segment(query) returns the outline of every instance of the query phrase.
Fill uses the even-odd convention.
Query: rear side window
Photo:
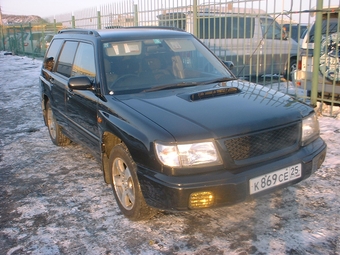
[[[42,35],[41,33],[32,33],[30,39],[31,40],[40,40],[40,39]]]
[[[57,72],[67,77],[69,77],[71,76],[72,66],[76,50],[77,50],[78,42],[68,41],[64,44],[58,61],[57,68]]]
[[[57,39],[53,41],[48,50],[45,57],[43,67],[45,69],[48,71],[53,71],[56,61],[59,50],[61,48],[63,41],[64,40],[59,40]]]
[[[83,76],[83,75],[87,76],[91,78],[94,78],[96,74],[95,67],[94,49],[92,45],[87,43],[80,43],[76,53],[73,66],[71,75],[72,77],[77,76]]]
[[[254,18],[248,17],[212,17],[208,18],[204,17],[199,19],[198,30],[198,37],[201,39],[217,39],[240,38],[253,38],[254,32],[254,24],[255,26]]]

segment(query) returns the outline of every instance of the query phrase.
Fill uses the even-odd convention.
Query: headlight
[[[167,144],[155,143],[155,149],[159,160],[165,165],[172,167],[186,167],[198,165],[207,164],[213,165],[220,164],[221,160],[213,142],[198,142],[200,143],[182,144],[177,144],[175,145],[171,144]]]
[[[303,146],[316,139],[319,135],[319,125],[316,114],[313,114],[303,119],[302,124],[302,144]]]

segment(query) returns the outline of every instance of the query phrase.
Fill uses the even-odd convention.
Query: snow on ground
[[[187,254],[340,254],[340,159],[339,155],[340,127],[340,119],[320,116],[321,135],[328,144],[328,153],[325,161],[320,170],[308,179],[296,185],[254,200],[223,208],[186,212],[161,212],[149,221],[131,222],[120,213],[110,187],[104,183],[99,164],[94,159],[83,147],[73,144],[66,147],[57,147],[52,144],[42,118],[39,97],[38,77],[41,64],[41,60],[17,56],[6,56],[0,51],[0,239],[0,254]]]

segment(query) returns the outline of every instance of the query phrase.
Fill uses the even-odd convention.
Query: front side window
[[[271,39],[280,40],[283,38],[283,33],[282,29],[277,23],[277,22],[270,18],[261,18],[260,21],[263,38],[267,39]]]
[[[74,62],[71,75],[72,77],[79,76],[87,76],[91,78],[94,78],[96,74],[95,67],[94,49],[92,45],[87,43],[80,43],[78,47],[74,61]]]

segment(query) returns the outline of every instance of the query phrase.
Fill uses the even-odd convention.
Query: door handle
[[[68,100],[72,98],[73,97],[75,93],[71,90],[68,90],[67,93],[67,98]]]

